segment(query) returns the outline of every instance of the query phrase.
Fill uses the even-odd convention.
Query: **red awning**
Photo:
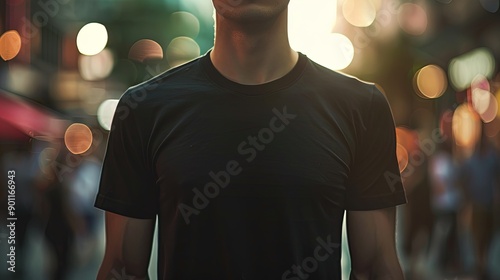
[[[30,137],[41,137],[51,139],[63,137],[64,129],[66,125],[66,121],[59,118],[48,110],[37,104],[2,90],[0,90],[0,139],[18,140],[24,140]]]

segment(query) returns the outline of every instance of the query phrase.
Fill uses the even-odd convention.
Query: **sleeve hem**
[[[407,203],[406,192],[402,189],[401,191],[395,192],[387,195],[358,199],[355,204],[346,205],[345,210],[350,211],[365,211],[381,209],[395,206]]]
[[[131,205],[123,203],[123,202],[112,199],[101,194],[98,194],[96,200],[94,204],[95,207],[105,211],[107,211],[124,216],[132,218],[143,219],[151,219],[156,218],[156,213],[150,213],[137,211],[137,205]]]

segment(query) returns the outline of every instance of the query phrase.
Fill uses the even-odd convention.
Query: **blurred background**
[[[16,273],[8,272],[10,230],[5,226],[0,227],[0,279],[94,279],[104,252],[103,213],[93,207],[110,125],[118,99],[127,88],[205,53],[213,44],[213,6],[209,0],[3,0],[0,4],[0,163],[2,178],[0,220],[8,221],[9,186],[15,184],[16,250]],[[399,207],[397,245],[407,279],[500,279],[500,152],[500,10],[500,0],[291,0],[289,11],[289,29],[292,46],[326,67],[376,83],[390,101],[397,127],[397,154],[409,203]],[[343,268],[346,280],[349,269],[348,249],[344,246]],[[156,279],[156,253],[154,251],[150,268],[152,279]],[[15,170],[14,182],[8,183],[8,170]]]

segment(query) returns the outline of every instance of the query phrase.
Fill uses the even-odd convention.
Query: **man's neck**
[[[209,55],[216,69],[224,76],[229,79],[241,84],[254,85],[266,83],[281,78],[291,71],[297,62],[298,58],[298,53],[292,50],[289,44],[287,32],[287,16],[285,11],[282,15],[273,22],[259,23],[258,25],[250,23],[246,24],[235,24],[221,17],[217,17],[215,46]]]

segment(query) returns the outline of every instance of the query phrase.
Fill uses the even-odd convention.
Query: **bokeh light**
[[[308,1],[291,1],[288,10],[288,29],[290,45],[296,50],[309,55],[310,48],[317,43],[319,37],[323,37],[331,34],[336,23],[337,13],[337,0],[310,0]]]
[[[307,54],[311,59],[327,68],[334,70],[341,70],[349,66],[353,60],[354,56],[354,47],[351,41],[345,35],[338,33],[329,33],[318,37],[313,41],[311,42],[306,51]]]
[[[489,82],[486,77],[485,77],[482,75],[476,75],[475,79],[474,77],[471,83],[471,90],[478,89],[476,88],[482,89],[488,91],[490,91],[491,87]]]
[[[102,51],[106,47],[108,40],[108,33],[105,26],[99,23],[89,23],[82,27],[78,33],[77,38],[77,47],[80,53],[84,55],[95,55]]]
[[[365,27],[369,26],[374,22],[376,15],[376,9],[374,4],[372,0],[344,0],[342,7],[342,12],[344,17],[348,22],[354,26],[361,27]]]
[[[408,152],[404,146],[398,143],[397,142],[396,150],[396,154],[398,162],[398,164],[400,172],[403,172],[406,168],[409,162],[409,157]]]
[[[147,39],[141,39],[133,44],[130,50],[128,55],[129,59],[134,60],[139,62],[143,62],[146,60],[154,60],[158,59],[159,60],[163,59],[163,50],[160,44],[153,40]]]
[[[441,96],[446,91],[448,83],[445,71],[438,66],[434,65],[427,65],[419,70],[415,75],[414,82],[415,90],[420,97],[427,98],[437,98]]]
[[[82,154],[89,150],[92,144],[93,138],[92,132],[89,127],[84,124],[80,123],[74,123],[68,127],[64,135],[64,141],[67,148],[70,152],[77,155]]]
[[[5,61],[11,60],[16,57],[19,53],[21,49],[21,43],[22,45],[21,37],[17,31],[15,30],[11,30],[6,32],[0,37],[0,57]]]
[[[478,114],[482,114],[483,113],[487,110],[490,105],[490,93],[489,91],[478,88],[477,88],[472,91],[471,100],[472,105],[474,109]]]
[[[113,118],[114,115],[118,104],[119,99],[109,99],[102,102],[97,111],[97,117],[98,121],[102,128],[109,131],[111,127]]]
[[[425,10],[420,6],[416,4],[412,3],[404,3],[399,7],[398,14],[398,18],[399,24],[403,31],[411,35],[417,36],[422,34],[426,31],[428,23],[427,14]]]
[[[417,132],[406,127],[400,126],[399,125],[396,129],[396,135],[397,143],[401,144],[408,152],[409,153],[411,153],[419,149],[418,140],[418,136]]]
[[[457,145],[465,148],[472,149],[475,145],[479,139],[481,132],[481,121],[477,116],[474,111],[472,111],[468,104],[464,103],[457,107],[453,115],[452,124],[452,129],[454,138]]]
[[[103,79],[109,76],[113,69],[114,64],[114,60],[112,52],[108,49],[104,49],[104,50],[93,56],[89,56],[81,55],[79,58],[79,62],[78,64],[80,73],[83,79],[90,81],[94,81]]]
[[[197,17],[190,13],[185,11],[178,11],[180,12],[175,12],[170,15],[170,23],[176,27],[176,31],[175,36],[179,37],[182,36],[193,38],[193,39],[197,37],[200,31],[200,23]]]
[[[174,67],[184,63],[197,57],[200,55],[200,48],[198,44],[191,38],[182,36],[184,37],[178,37],[173,39],[168,46],[166,52],[167,56],[167,60],[170,66]]]
[[[458,91],[463,90],[469,87],[474,79],[479,75],[490,78],[492,77],[495,66],[495,61],[491,52],[486,48],[479,48],[455,58],[450,62],[448,75],[449,75],[450,82]]]
[[[498,111],[498,103],[496,97],[490,91],[491,87],[489,82],[485,77],[481,75],[477,75],[471,83],[471,103],[474,110],[478,113],[482,120],[486,123],[492,122],[496,118]]]
[[[498,112],[498,105],[497,101],[495,97],[492,93],[488,92],[487,93],[488,100],[486,108],[480,113],[479,114],[483,122],[488,123],[492,122],[497,116]]]

